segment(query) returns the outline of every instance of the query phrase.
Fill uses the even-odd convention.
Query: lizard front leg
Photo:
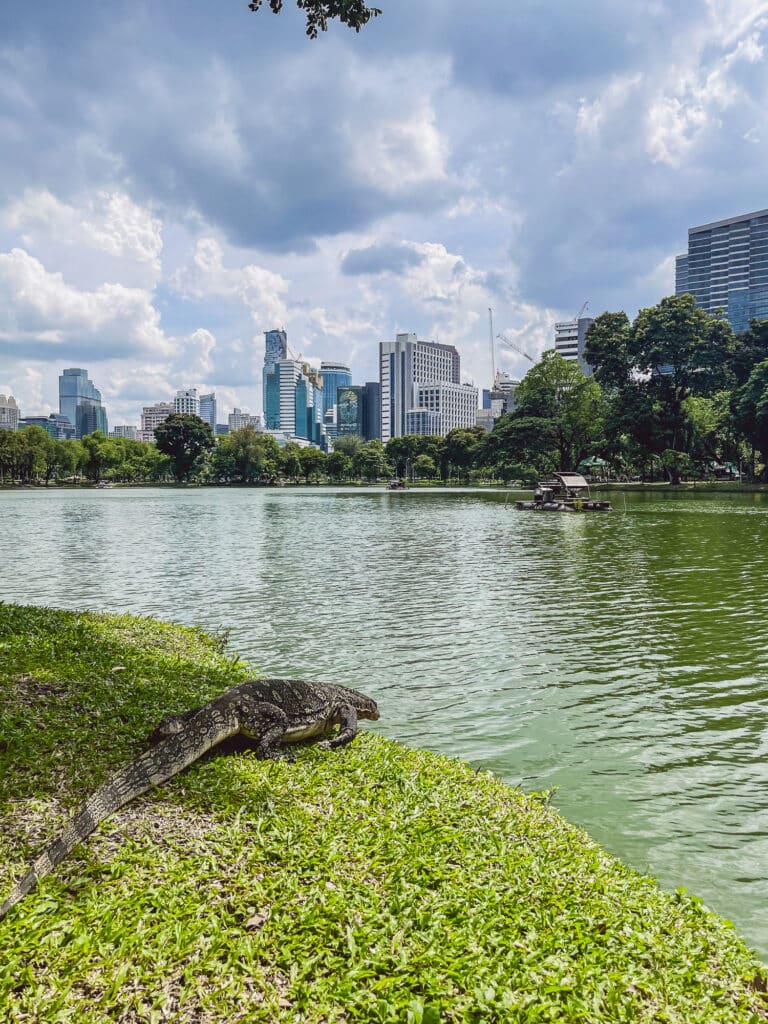
[[[340,730],[336,736],[319,744],[323,749],[334,749],[348,744],[356,737],[358,730],[357,710],[352,705],[340,705],[336,711],[339,720]]]
[[[241,734],[256,741],[255,753],[259,759],[268,759],[280,756],[280,746],[288,726],[288,717],[285,712],[274,704],[255,700],[244,695],[238,701],[238,713]]]

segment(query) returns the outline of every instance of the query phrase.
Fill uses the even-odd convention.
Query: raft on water
[[[561,472],[552,474],[552,478],[539,482],[535,488],[533,501],[522,500],[515,502],[515,509],[522,510],[564,512],[611,511],[610,501],[592,499],[589,494],[589,485],[582,475],[572,472]]]

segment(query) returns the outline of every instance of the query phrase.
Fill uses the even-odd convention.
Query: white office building
[[[395,342],[380,342],[381,441],[385,443],[394,437],[402,436],[408,433],[408,413],[423,408],[417,397],[416,390],[418,385],[453,384],[460,388],[460,358],[455,346],[420,341],[414,333],[397,334]],[[477,392],[475,388],[475,409],[477,405]]]
[[[572,320],[555,323],[555,351],[565,359],[571,361],[577,361],[584,374],[588,376],[592,376],[592,368],[584,358],[584,349],[586,341],[586,335],[589,328],[594,322],[594,318],[588,317],[579,317]]]
[[[140,440],[140,429],[134,425],[114,425],[109,436],[120,437],[135,440]]]
[[[0,430],[17,431],[19,422],[19,409],[14,397],[0,394]]]
[[[173,412],[177,414],[182,414],[200,416],[200,402],[196,388],[188,388],[177,391],[173,403]]]
[[[450,382],[439,381],[415,385],[415,404],[417,409],[435,413],[435,428],[429,432],[444,437],[453,429],[467,429],[475,426],[477,421],[478,397],[478,388],[467,384],[458,384]],[[414,430],[413,433],[422,432]]]
[[[262,430],[262,421],[260,415],[252,415],[236,406],[228,416],[228,425],[230,433],[248,426],[252,426],[258,430]]]

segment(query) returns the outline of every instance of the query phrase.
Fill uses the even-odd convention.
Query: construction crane
[[[492,381],[495,381],[496,376],[495,351],[493,329],[493,312],[491,307],[488,307],[489,325],[489,332],[491,356],[492,372]]]
[[[523,356],[533,364],[537,361],[531,356],[520,346],[502,333],[501,333],[496,336],[504,345]]]
[[[589,306],[589,302],[587,299],[583,304],[576,316],[576,320],[581,319],[584,314]]]

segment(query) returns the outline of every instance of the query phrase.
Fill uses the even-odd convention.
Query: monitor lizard
[[[115,774],[92,794],[70,820],[58,837],[44,849],[0,906],[0,919],[59,864],[111,814],[138,796],[178,774],[223,740],[240,735],[253,740],[256,755],[260,758],[272,758],[280,755],[280,745],[326,736],[338,724],[339,732],[319,745],[328,748],[338,748],[352,741],[356,735],[358,718],[378,720],[379,712],[375,701],[360,692],[338,685],[291,679],[263,679],[238,685],[203,706],[164,719],[150,737],[153,746]]]

